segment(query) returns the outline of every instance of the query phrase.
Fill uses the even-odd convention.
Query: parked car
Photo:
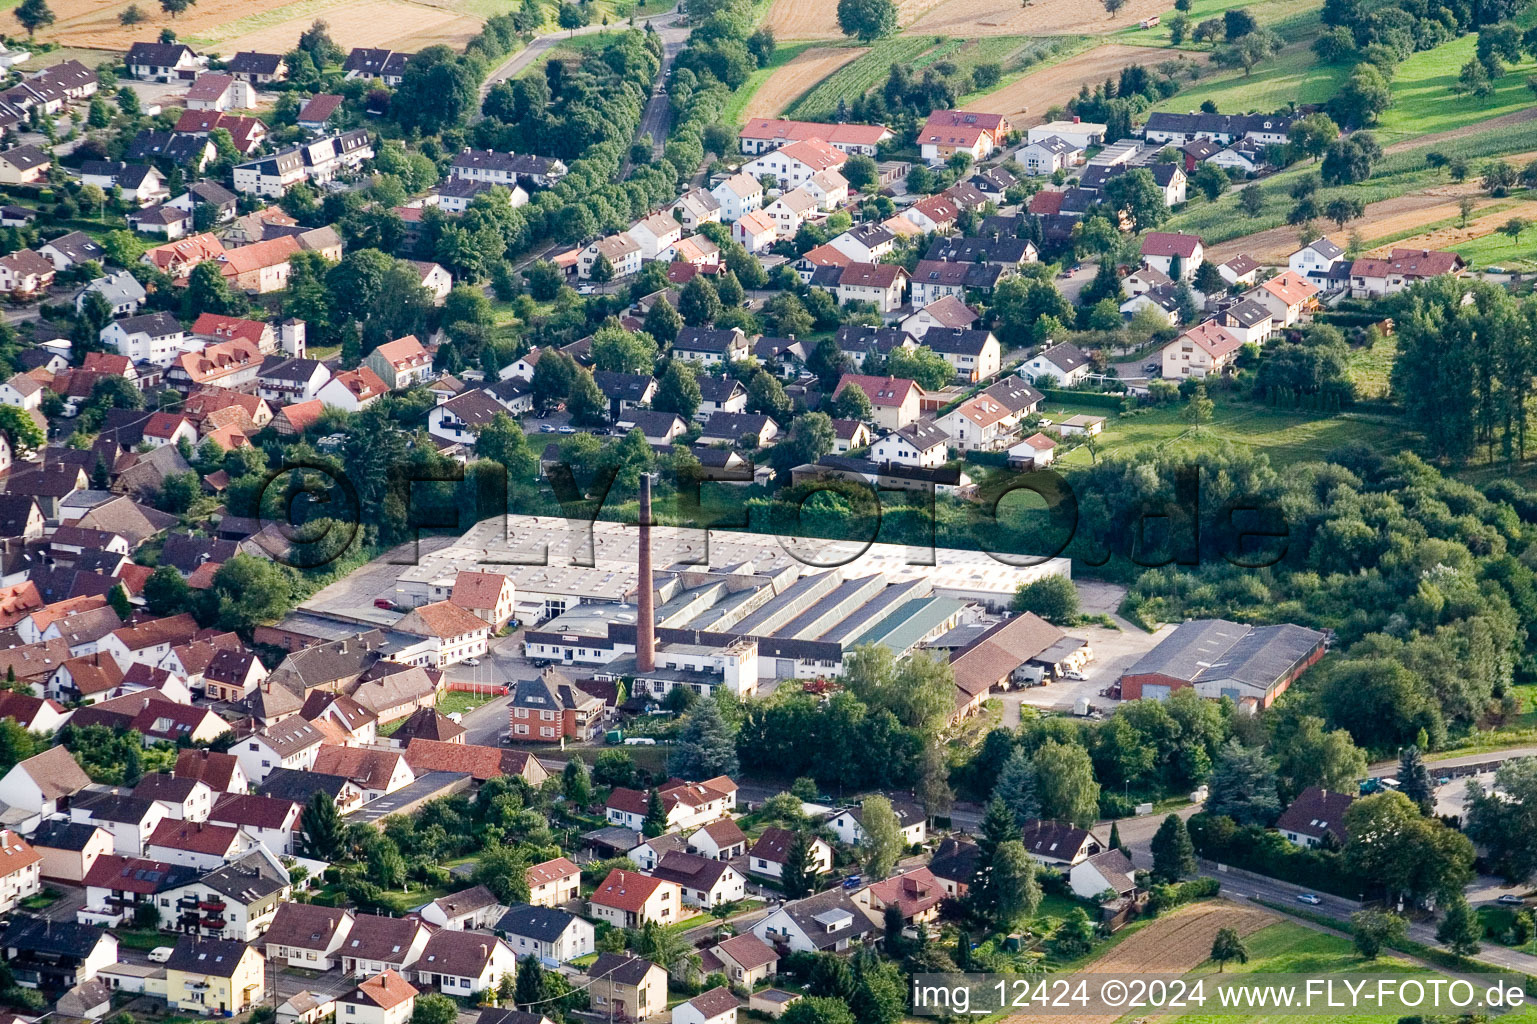
[[[1154,361],[1143,365],[1142,369],[1144,373],[1151,374],[1157,374],[1161,368],[1161,363]]]
[[[842,884],[844,889],[850,889],[859,887],[862,883],[862,876],[857,875],[851,875],[845,878]]]
[[[164,964],[171,958],[173,951],[173,947],[159,946],[147,953],[147,959],[153,963]]]
[[[1296,896],[1297,901],[1303,903],[1311,905],[1319,905],[1322,901],[1317,895],[1310,893],[1303,893]]]
[[[480,659],[471,657],[464,659],[463,663],[468,666],[477,667],[481,664]]]
[[[1064,673],[1064,678],[1076,681],[1084,681],[1088,677],[1080,670],[1069,670]]]
[[[385,610],[394,610],[394,604],[388,599],[378,598],[373,601],[374,608]]]
[[[1512,893],[1507,893],[1498,897],[1497,903],[1504,905],[1515,906],[1524,906],[1525,902],[1524,898],[1519,895]]]

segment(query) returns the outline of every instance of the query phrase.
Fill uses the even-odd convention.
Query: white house
[[[904,841],[910,846],[922,843],[926,837],[927,818],[921,808],[901,802],[892,802],[891,807],[898,821]],[[826,825],[845,843],[856,846],[862,844],[865,834],[861,824],[863,808],[856,806],[838,810],[829,817]]]
[[[758,253],[773,245],[779,236],[779,230],[775,222],[765,210],[747,210],[731,224],[732,237],[751,253]]]
[[[948,459],[950,436],[931,421],[925,420],[906,425],[876,440],[870,448],[871,461],[923,468],[931,468],[943,465]]]
[[[719,205],[719,220],[726,223],[732,223],[748,212],[760,208],[763,200],[763,188],[756,176],[746,173],[738,173],[722,181],[710,192]]]
[[[628,234],[640,247],[641,260],[667,259],[674,246],[681,240],[683,225],[668,212],[653,214],[638,221],[629,229]]]
[[[737,1024],[738,999],[728,987],[721,986],[709,990],[682,1003],[672,1010],[672,1024]]]
[[[1031,176],[1051,175],[1059,171],[1063,171],[1082,162],[1085,149],[1057,136],[1052,136],[1029,143],[1015,152],[1015,159]]]
[[[616,234],[595,241],[582,250],[578,258],[578,275],[585,280],[592,279],[592,271],[600,256],[606,258],[613,271],[612,277],[617,280],[639,272],[642,260],[643,248],[632,234]]]
[[[770,176],[778,180],[781,189],[792,189],[802,184],[823,171],[841,168],[849,156],[821,139],[809,138],[791,143],[757,157],[742,167],[742,173],[755,178]]]
[[[1075,895],[1084,900],[1093,900],[1105,892],[1114,892],[1117,897],[1127,896],[1135,893],[1136,885],[1134,875],[1135,869],[1128,855],[1122,850],[1113,848],[1094,855],[1072,866],[1069,873],[1069,883]]]
[[[1063,387],[1070,387],[1085,378],[1092,368],[1086,355],[1072,343],[1062,343],[1049,347],[1026,360],[1019,371],[1037,383],[1045,383]]]
[[[1292,253],[1288,258],[1289,269],[1303,276],[1316,285],[1323,286],[1338,276],[1337,269],[1348,265],[1350,261],[1343,250],[1326,236],[1321,237]]]
[[[531,955],[557,962],[567,962],[595,952],[595,929],[592,922],[557,907],[542,907],[519,904],[507,909],[494,929],[502,935],[520,958]]]
[[[1198,236],[1156,231],[1147,233],[1142,243],[1141,254],[1145,264],[1162,272],[1174,280],[1192,280],[1204,257],[1204,249]]]
[[[189,338],[186,331],[173,315],[165,311],[129,317],[111,322],[100,331],[100,340],[103,345],[137,363],[148,362],[161,367],[168,367],[181,352],[201,350],[203,342]]]

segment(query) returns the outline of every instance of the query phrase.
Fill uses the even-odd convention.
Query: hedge
[[[1080,391],[1036,386],[1038,390],[1049,400],[1070,404],[1075,404],[1121,411],[1127,396],[1123,394],[1088,391]]]
[[[985,466],[998,467],[1007,467],[1009,457],[1007,451],[988,451],[972,449],[967,451],[965,457],[966,461]]]
[[[1220,881],[1213,878],[1200,878],[1175,884],[1155,885],[1151,888],[1148,909],[1150,913],[1154,914],[1198,900],[1217,896],[1220,890]]]
[[[1195,814],[1189,821],[1190,834],[1197,853],[1201,857],[1269,877],[1348,898],[1355,899],[1366,886],[1346,865],[1340,853],[1324,849],[1296,847],[1277,833],[1255,826],[1239,827],[1230,818],[1204,813]]]

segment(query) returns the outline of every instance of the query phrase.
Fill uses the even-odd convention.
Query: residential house
[[[673,924],[681,918],[681,889],[676,883],[615,867],[594,890],[590,898],[590,916],[621,928],[638,928],[650,920],[665,925]]]
[[[258,368],[256,376],[258,397],[266,401],[281,406],[292,406],[298,403],[317,401],[320,393],[331,380],[331,372],[321,360],[275,354],[266,356]],[[275,424],[275,429],[281,431],[282,427]]]
[[[509,187],[518,183],[541,188],[553,187],[567,171],[566,165],[557,159],[529,154],[519,154],[465,149],[454,157],[450,170],[454,177],[473,180],[482,180]]]
[[[705,951],[704,968],[710,972],[719,969],[732,983],[750,988],[775,976],[779,955],[773,947],[751,932],[745,932],[722,940]]]
[[[178,43],[135,42],[129,50],[125,63],[129,76],[142,80],[166,82],[179,81],[192,81],[200,70],[207,65],[207,58],[200,56],[187,45]]]
[[[922,389],[912,379],[869,376],[857,374],[843,374],[833,394],[834,399],[848,386],[857,386],[865,393],[872,406],[872,415],[876,426],[888,430],[895,430],[917,421],[921,412]]]
[[[75,296],[75,307],[78,313],[83,311],[86,299],[90,294],[100,294],[106,302],[114,319],[131,316],[137,313],[147,296],[143,287],[128,271],[123,270],[92,281],[83,287]]]
[[[627,233],[640,247],[640,259],[645,260],[670,259],[671,252],[682,237],[683,225],[668,212],[661,212],[652,214],[636,222]]]
[[[199,76],[188,91],[186,98],[187,110],[224,112],[233,109],[241,109],[256,106],[255,88],[248,82],[229,74],[207,73]]]
[[[212,871],[252,847],[252,841],[237,828],[198,822],[178,821],[168,817],[163,819],[146,840],[145,855],[175,864],[181,864],[205,871]]]
[[[580,891],[580,869],[566,857],[558,857],[529,867],[526,873],[529,890],[529,902],[536,907],[561,907],[577,897]]]
[[[731,223],[732,238],[746,248],[749,253],[759,253],[772,246],[779,236],[779,230],[773,218],[765,210],[753,209],[744,212]]]
[[[424,921],[437,927],[465,931],[478,931],[490,928],[500,919],[507,908],[499,904],[494,894],[484,886],[478,885],[440,898],[422,906],[418,911]]]
[[[676,884],[680,889],[683,903],[707,910],[744,899],[746,895],[746,879],[727,863],[719,860],[681,851],[666,853],[651,872],[653,877]]]
[[[68,750],[60,746],[53,746],[40,753],[17,763],[0,778],[0,801],[9,807],[46,817],[68,810],[72,798],[92,783]]]
[[[80,175],[82,184],[95,185],[109,193],[116,188],[127,199],[141,206],[170,196],[163,175],[154,167],[148,164],[113,161],[88,160],[81,164]]]
[[[565,910],[551,906],[517,904],[507,909],[494,929],[505,939],[519,957],[536,956],[547,961],[566,962],[594,952],[595,930],[592,923]]]
[[[102,928],[68,921],[54,921],[25,914],[18,914],[11,917],[0,938],[0,950],[18,986],[50,993],[60,993],[95,978],[99,971],[119,961],[117,937]]]
[[[667,998],[667,974],[664,969],[648,960],[625,953],[608,953],[604,952],[587,969],[588,983],[586,987],[593,1012],[600,1014],[614,1014],[630,1021],[639,1021],[666,1010]]]
[[[830,169],[835,170],[843,166],[849,154],[835,148],[821,139],[813,137],[791,142],[760,155],[743,166],[740,173],[759,179],[766,175],[777,179],[782,190],[792,189],[804,183],[817,174]]]
[[[63,818],[52,818],[44,821],[31,838],[32,845],[41,858],[40,877],[69,883],[80,886],[98,859],[113,852],[113,838],[111,833],[93,824],[73,822]]]
[[[1026,144],[1016,151],[1014,159],[1032,176],[1051,175],[1082,163],[1084,156],[1083,148],[1058,136],[1050,136]]]
[[[748,344],[746,336],[740,328],[721,329],[685,326],[680,329],[672,348],[672,358],[705,364],[712,364],[744,360],[748,354]]]
[[[292,857],[296,852],[296,836],[302,808],[293,801],[242,793],[223,793],[217,797],[208,819],[211,824],[237,827],[250,838],[275,854]]]
[[[0,290],[19,298],[29,298],[46,291],[53,284],[56,272],[54,264],[42,255],[30,249],[22,249],[0,258]]]
[[[51,156],[38,147],[30,145],[22,145],[0,152],[0,184],[13,185],[39,184],[46,181],[52,162]]]
[[[804,258],[808,258],[828,247],[847,258],[839,261],[829,253],[823,254],[823,258],[815,261],[817,265],[831,265],[846,266],[851,262],[877,263],[894,249],[896,236],[891,229],[880,223],[864,221],[830,240],[825,246],[809,251]]]
[[[382,379],[391,390],[401,389],[429,378],[432,372],[431,358],[422,344],[413,334],[379,345],[365,357],[364,364]]]
[[[1263,303],[1249,299],[1245,299],[1222,308],[1214,318],[1220,325],[1240,338],[1244,344],[1262,344],[1276,328],[1271,312]]]
[[[486,654],[491,625],[448,600],[415,607],[393,625],[395,630],[426,638],[426,649],[412,663],[442,668]]]
[[[923,199],[904,210],[901,216],[923,232],[947,232],[952,229],[961,209],[955,201],[943,195],[937,195]]]
[[[1029,470],[1044,468],[1053,462],[1057,443],[1045,434],[1037,432],[1009,448],[1008,456],[1011,467]]]
[[[1349,837],[1345,825],[1346,813],[1355,799],[1352,794],[1328,790],[1317,786],[1309,786],[1289,805],[1276,822],[1276,830],[1290,842],[1299,847],[1308,848],[1325,845],[1341,849]]]
[[[876,933],[877,928],[842,889],[833,889],[804,899],[783,904],[751,926],[751,933],[782,952],[842,952],[857,942],[862,942]]]
[[[402,752],[342,746],[326,743],[319,748],[312,770],[319,774],[336,775],[350,780],[363,791],[365,802],[390,794],[410,784],[416,777],[406,760]]]
[[[969,382],[978,382],[995,376],[1001,369],[1001,345],[991,331],[960,328],[935,328],[927,331],[921,339],[924,345],[941,356],[954,367],[957,376]]]
[[[319,972],[325,972],[339,966],[339,952],[350,933],[354,922],[353,914],[348,909],[296,902],[285,902],[280,904],[263,938],[266,956],[272,961]]]
[[[1092,366],[1084,353],[1071,343],[1060,343],[1049,347],[1027,359],[1021,367],[1020,373],[1029,377],[1034,383],[1062,387],[1071,387],[1085,378],[1092,371]]]
[[[1123,849],[1108,849],[1087,858],[1072,867],[1069,873],[1069,884],[1074,894],[1084,900],[1094,901],[1107,892],[1113,892],[1117,898],[1131,896],[1136,892],[1135,869],[1130,858]]]
[[[260,786],[273,770],[283,768],[309,772],[313,767],[324,739],[323,734],[311,724],[295,717],[272,724],[260,731],[240,740],[232,750],[239,759],[242,771],[253,784]],[[274,684],[268,680],[258,692],[258,696],[267,693]]]
[[[795,833],[782,828],[773,826],[766,828],[747,853],[747,866],[750,873],[776,879],[781,878],[790,848],[795,840]],[[814,875],[831,871],[833,862],[832,848],[825,840],[813,835],[810,839],[809,867]],[[755,927],[754,934],[764,937]]]
[[[584,280],[591,280],[595,266],[600,258],[607,260],[612,272],[612,279],[621,279],[639,272],[643,254],[642,245],[630,233],[620,233],[596,240],[583,249],[578,258],[578,276]]]
[[[335,1020],[341,1024],[409,1024],[419,990],[394,970],[387,970],[361,982],[353,990],[336,998]]]
[[[1172,280],[1192,281],[1204,257],[1204,249],[1198,236],[1156,231],[1145,234],[1141,248],[1141,255],[1145,264],[1165,274]]]
[[[926,838],[927,817],[919,806],[901,801],[893,801],[891,807],[898,821],[904,841],[910,846],[921,844]],[[828,818],[827,825],[843,843],[856,846],[863,843],[865,835],[862,826],[862,807],[854,806],[839,810]]]
[[[704,992],[676,1006],[672,1012],[672,1021],[676,1024],[737,1024],[737,1013],[740,1003],[729,987],[720,986]]]
[[[1224,281],[1230,285],[1245,286],[1252,286],[1256,281],[1260,265],[1252,258],[1247,255],[1241,254],[1217,265],[1218,272]]]
[[[840,304],[850,302],[868,302],[873,304],[877,312],[884,314],[899,308],[903,302],[903,295],[909,276],[905,269],[897,264],[877,264],[854,262],[843,268],[839,277],[836,292]]]
[[[344,974],[371,975],[390,969],[405,974],[406,969],[417,962],[432,933],[431,928],[418,919],[409,917],[397,918],[355,913],[350,931],[341,948],[341,966]]]
[[[455,605],[488,623],[492,630],[500,630],[507,625],[512,616],[515,604],[516,589],[511,577],[500,573],[462,570],[457,575],[449,600]]]
[[[1041,865],[1057,869],[1073,866],[1106,849],[1106,845],[1089,831],[1066,822],[1030,819],[1022,823],[1021,838],[1027,853]]]
[[[253,85],[266,85],[286,78],[287,69],[285,60],[281,55],[248,51],[239,51],[226,62],[226,72],[237,80]]]
[[[877,463],[929,468],[943,465],[948,459],[949,435],[931,421],[918,421],[906,425],[876,440],[871,447],[870,458]]]
[[[1221,325],[1215,320],[1209,320],[1187,330],[1163,347],[1159,355],[1162,376],[1167,379],[1194,377],[1219,376],[1234,366],[1244,343],[1238,334]]]
[[[40,878],[43,860],[42,854],[15,832],[9,829],[0,829],[0,912],[9,913],[15,910],[22,901],[38,894],[41,888]]]
[[[493,989],[504,975],[517,973],[517,958],[511,947],[498,937],[490,933],[444,928],[430,937],[414,966],[415,983],[425,989],[436,989],[446,995],[471,996]]]
[[[1346,256],[1345,251],[1326,236],[1322,236],[1292,253],[1288,258],[1288,268],[1321,288],[1327,287],[1339,280],[1338,270],[1348,268],[1352,261]]]
[[[821,210],[821,200],[803,186],[783,193],[761,211],[774,223],[779,239],[792,239],[802,224],[814,219]]]
[[[956,153],[965,153],[978,162],[990,155],[1001,145],[1003,138],[1013,129],[1003,115],[954,110],[939,110],[931,113],[917,135],[921,157],[930,164],[943,163]]]
[[[703,223],[719,223],[722,218],[722,209],[720,201],[710,192],[702,188],[694,188],[683,194],[672,206],[671,211],[677,217],[684,228],[690,230],[697,230]]]
[[[279,907],[288,901],[293,889],[288,870],[273,851],[258,845],[236,859],[209,872],[201,878],[164,892],[158,897],[162,905],[169,900],[170,912],[162,911],[162,923],[188,934],[208,939],[224,939],[244,943],[255,942],[267,932]]]
[[[853,898],[855,904],[867,910],[872,918],[882,919],[889,908],[894,907],[904,923],[916,925],[925,924],[938,918],[941,904],[949,895],[940,880],[925,866],[906,871],[871,884],[856,892]]]
[[[1276,330],[1295,326],[1313,305],[1320,289],[1309,280],[1289,269],[1244,293],[1244,297],[1265,307],[1270,313]],[[1382,281],[1383,294],[1390,294],[1394,288],[1393,280],[1411,280],[1406,276],[1399,278],[1399,270],[1392,269],[1394,265],[1390,262],[1384,278],[1372,277],[1369,287],[1375,289],[1378,281]],[[1356,264],[1363,264],[1363,269],[1373,274],[1377,273],[1367,261],[1358,260],[1352,266],[1352,281],[1355,277],[1354,268]],[[1411,257],[1416,272],[1420,269],[1421,262]],[[1443,254],[1452,257],[1460,267],[1460,258],[1453,254]],[[1397,265],[1401,269],[1408,268],[1406,263]]]
[[[230,1016],[244,1012],[265,998],[265,958],[256,948],[234,940],[201,938],[185,935],[179,939],[165,964],[167,1003],[175,1010]]]
[[[883,125],[808,122],[777,119],[755,118],[749,120],[739,134],[741,153],[749,155],[756,155],[771,151],[793,142],[817,138],[850,155],[877,156],[880,143],[893,139],[893,133]]]
[[[763,199],[763,189],[758,177],[750,173],[738,173],[723,180],[711,190],[711,194],[719,205],[719,220],[730,225],[750,211],[760,209]]]
[[[74,231],[38,246],[38,252],[52,262],[56,270],[60,271],[89,262],[101,262],[105,260],[106,250],[94,239],[82,231]]]
[[[734,820],[725,818],[707,824],[690,834],[687,841],[687,851],[720,860],[727,861],[744,854],[746,850],[746,836]]]

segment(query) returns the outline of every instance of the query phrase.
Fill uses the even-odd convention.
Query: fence
[[[1074,404],[1120,411],[1127,397],[1125,394],[1088,391],[1078,391],[1036,386],[1038,390],[1049,400],[1069,404]]]
[[[445,685],[444,689],[455,692],[466,692],[496,697],[507,696],[510,692],[510,688],[501,684],[455,681],[450,681]]]

